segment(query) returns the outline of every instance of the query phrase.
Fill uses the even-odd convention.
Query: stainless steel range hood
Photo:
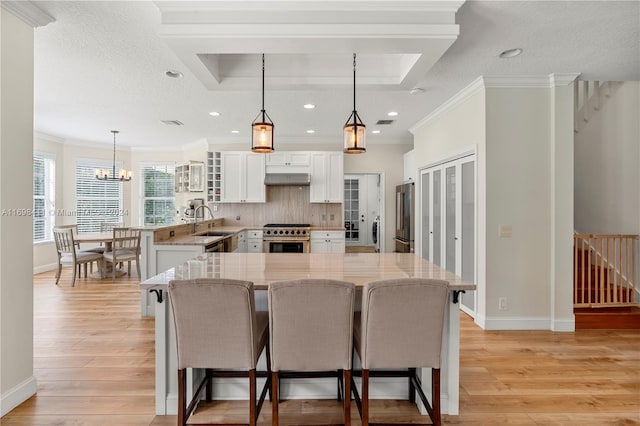
[[[310,175],[306,173],[266,173],[264,183],[267,186],[310,186]]]

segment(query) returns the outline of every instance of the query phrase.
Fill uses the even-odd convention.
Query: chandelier
[[[120,132],[117,130],[111,130],[111,133],[113,133],[113,162],[111,171],[108,169],[95,169],[95,177],[100,180],[107,181],[130,181],[132,178],[132,172],[124,169],[120,169],[118,175],[116,175],[116,163],[115,159],[116,151],[116,135]]]
[[[356,55],[354,52],[353,57],[353,110],[343,128],[344,140],[344,153],[351,154],[358,154],[366,152],[365,141],[365,133],[366,127],[358,115],[356,108]]]
[[[252,151],[258,153],[269,153],[274,151],[274,124],[266,112],[264,105],[264,90],[265,68],[265,63],[264,54],[262,54],[262,108],[259,114],[254,120],[252,124]]]

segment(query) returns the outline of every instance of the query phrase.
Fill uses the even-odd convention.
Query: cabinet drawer
[[[317,239],[344,239],[345,237],[345,232],[343,231],[312,231],[310,237],[312,240]]]
[[[259,241],[257,240],[253,241],[249,241],[248,244],[248,253],[262,253],[263,249],[262,244],[263,246],[262,240]]]
[[[263,237],[263,231],[261,230],[249,230],[248,233],[248,239],[262,239]]]

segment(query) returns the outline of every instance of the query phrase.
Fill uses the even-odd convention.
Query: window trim
[[[139,224],[142,226],[152,226],[156,224],[146,224],[145,221],[146,216],[145,207],[145,200],[172,200],[174,204],[174,210],[176,207],[177,199],[175,189],[175,173],[176,165],[174,161],[156,161],[154,162],[140,162],[139,165],[138,175],[140,176],[139,197]],[[145,188],[144,169],[152,167],[158,167],[173,168],[174,182],[171,186],[173,189],[173,197],[145,197]],[[168,225],[175,223],[173,222],[163,224]]]
[[[32,164],[32,175],[34,179],[36,177],[33,173],[34,161],[37,156],[45,160],[45,175],[44,180],[45,192],[42,197],[44,200],[44,235],[43,239],[34,239],[35,221],[35,210],[32,215],[32,242],[34,245],[49,244],[54,241],[52,229],[55,225],[56,193],[56,154],[48,152],[34,150]],[[47,171],[46,160],[50,164]],[[36,194],[32,194],[34,202],[36,198]]]

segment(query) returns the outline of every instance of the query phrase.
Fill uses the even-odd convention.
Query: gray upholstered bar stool
[[[268,312],[255,312],[253,283],[244,281],[225,279],[195,279],[191,280],[174,280],[167,285],[175,326],[178,357],[178,426],[184,426],[195,408],[206,383],[206,401],[212,401],[212,377],[248,377],[250,398],[249,411],[249,425],[256,425],[260,410],[270,385],[268,339]],[[188,367],[205,369],[206,374],[188,405],[186,399],[186,376],[185,371]],[[267,364],[266,381],[258,401],[256,403],[256,367],[258,359],[265,346],[267,347]]]
[[[353,313],[355,294],[355,284],[347,282],[317,279],[305,279],[300,280],[271,283],[268,292],[272,371],[272,425],[279,425],[278,403],[279,399],[279,378],[334,377],[344,378],[344,425],[350,425],[350,394],[352,347]]]
[[[356,319],[354,329],[354,345],[362,363],[362,401],[359,396],[354,382],[353,387],[356,403],[360,412],[363,426],[370,426],[369,417],[369,377],[408,377],[409,385],[409,400],[415,403],[415,395],[417,391],[434,425],[441,425],[440,400],[440,371],[442,339],[445,309],[448,298],[448,282],[438,280],[407,278],[366,283],[363,289],[361,315],[360,322]],[[416,368],[432,368],[432,407],[427,400],[416,372]],[[394,371],[390,369],[405,369],[401,371]]]

